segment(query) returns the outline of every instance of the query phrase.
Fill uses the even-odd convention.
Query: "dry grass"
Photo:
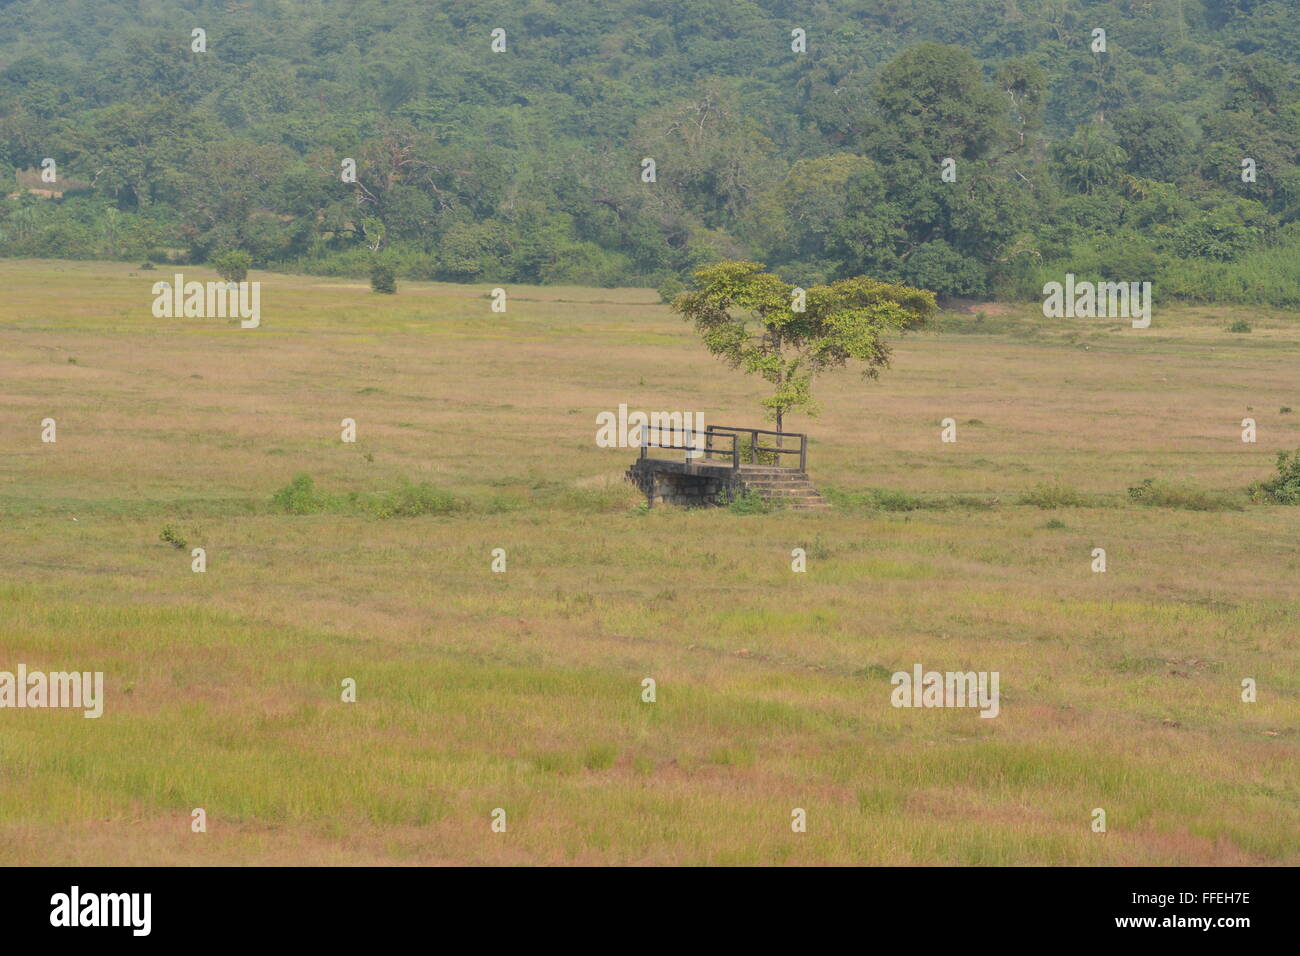
[[[826,415],[812,423],[811,474],[849,500],[873,487],[968,505],[905,511],[845,507],[829,514],[640,513],[622,474],[634,452],[595,447],[595,413],[618,407],[701,410],[712,423],[756,423],[757,383],[719,368],[648,290],[512,289],[508,314],[491,314],[485,288],[403,284],[397,296],[374,296],[358,283],[263,274],[263,328],[245,332],[232,320],[154,320],[149,285],[170,275],[114,265],[0,261],[0,667],[105,670],[108,705],[100,721],[58,711],[0,711],[0,863],[806,863],[1297,864],[1300,823],[1299,510],[1247,504],[1239,490],[1270,472],[1275,451],[1300,446],[1299,402],[1300,326],[1293,316],[1207,310],[1159,314],[1145,333],[1115,323],[1050,321],[1013,308],[975,330],[965,315],[899,344],[895,369],[875,384],[841,373],[818,386]],[[303,471],[332,495],[368,495],[426,481],[467,504],[454,516],[380,519],[360,510],[284,516],[269,507],[271,493]],[[890,708],[888,674],[914,665],[1001,672],[1002,714]],[[1130,503],[1124,490],[1150,476],[1240,498],[1241,510],[1193,512]],[[1077,489],[1085,504],[1049,512],[1017,501],[1039,484]],[[208,552],[208,573],[191,574],[188,554],[158,540],[165,523]],[[790,573],[790,548],[808,548],[809,572]],[[209,833],[190,834],[191,808],[207,809]],[[358,704],[338,702],[342,678],[358,680]],[[808,809],[808,833],[790,833],[791,808]],[[1241,678],[1259,681],[1259,703],[1240,702]],[[39,421],[57,419],[58,444],[39,442]],[[358,420],[358,443],[339,442],[341,418]],[[1092,808],[1107,808],[1109,833],[1088,830]],[[1107,548],[1109,572],[1090,572],[1091,548]],[[943,417],[958,420],[958,443],[939,443]],[[509,832],[489,831],[492,808],[507,808]],[[1259,421],[1259,443],[1239,441],[1245,416]],[[639,702],[643,677],[657,679],[658,703]],[[1239,314],[1256,328],[1249,337],[1222,331]],[[508,573],[489,572],[495,547],[508,550]]]

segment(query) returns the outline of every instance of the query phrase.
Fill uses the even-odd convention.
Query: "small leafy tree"
[[[864,377],[875,378],[890,364],[891,352],[886,336],[923,325],[936,312],[935,293],[860,276],[805,289],[803,311],[796,311],[796,287],[765,271],[763,264],[746,261],[726,261],[697,269],[694,288],[677,296],[671,308],[693,322],[707,349],[734,367],[760,376],[772,386],[772,393],[761,402],[781,432],[785,415],[798,410],[816,416],[818,408],[811,395],[813,377],[827,369],[861,362]]]
[[[396,275],[392,265],[377,261],[371,264],[370,277],[371,287],[373,292],[385,294],[396,294]]]
[[[252,257],[247,251],[236,249],[222,251],[215,255],[212,260],[213,267],[224,280],[236,283],[244,281],[252,264]]]
[[[1250,489],[1251,497],[1256,501],[1265,501],[1289,505],[1300,505],[1300,447],[1288,457],[1285,451],[1278,452],[1276,477],[1268,481],[1254,483]]]

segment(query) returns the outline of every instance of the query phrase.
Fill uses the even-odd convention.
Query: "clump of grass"
[[[920,510],[937,506],[917,496],[903,491],[890,489],[871,489],[868,493],[871,497],[874,507],[880,510],[901,512],[906,511]]]
[[[370,516],[381,520],[425,516],[446,516],[462,513],[489,515],[516,511],[527,508],[547,508],[584,513],[613,513],[626,505],[628,491],[621,486],[600,488],[576,488],[562,483],[542,482],[523,494],[495,494],[464,497],[425,482],[406,481],[391,491],[331,493],[319,489],[311,476],[304,473],[296,476],[272,495],[269,508],[276,513],[299,515],[330,513]]]
[[[1277,474],[1273,479],[1252,484],[1249,489],[1250,497],[1257,502],[1269,502],[1278,504],[1295,505],[1300,504],[1300,447],[1288,457],[1285,451],[1278,453],[1276,465]]]
[[[1072,487],[1058,481],[1039,483],[1019,497],[1020,503],[1034,506],[1046,510],[1068,507],[1083,507],[1089,504],[1088,498]]]
[[[583,754],[582,763],[585,768],[591,770],[603,770],[610,769],[615,763],[618,753],[617,749],[613,746],[601,744],[588,747]]]
[[[1057,530],[1068,528],[1066,524],[1058,519],[1051,519],[1042,526],[1044,529]]]
[[[1129,499],[1142,504],[1155,507],[1175,508],[1198,511],[1241,510],[1241,505],[1223,494],[1197,488],[1185,483],[1165,481],[1148,478],[1138,485],[1128,488]]]
[[[804,543],[800,545],[808,556],[822,561],[831,557],[832,551],[823,540],[821,536],[817,535],[811,543]]]
[[[172,525],[168,524],[162,528],[160,535],[160,540],[170,544],[175,548],[182,550],[186,548],[187,542]]]
[[[783,505],[776,501],[769,501],[757,492],[752,490],[747,490],[738,494],[732,493],[725,498],[725,506],[730,513],[740,515],[769,514],[780,509]]]
[[[1252,332],[1252,327],[1248,322],[1243,319],[1237,319],[1227,327],[1227,331],[1231,333],[1248,333]]]
[[[440,516],[454,513],[463,509],[463,503],[452,495],[436,488],[427,482],[416,484],[408,482],[395,491],[375,497],[365,503],[368,510],[381,519],[397,517],[416,517],[428,515]]]
[[[1289,406],[1281,406],[1279,409],[1279,414],[1291,414],[1294,410]]]
[[[344,494],[332,494],[319,490],[311,476],[304,473],[295,476],[289,483],[275,492],[271,500],[272,510],[285,514],[304,515],[330,512],[335,513],[368,514],[381,519],[450,514],[462,509],[463,503],[451,495],[427,483],[416,484],[408,482],[392,492],[365,495],[355,492]]]
[[[958,508],[981,509],[991,507],[993,503],[987,500],[957,495],[944,495],[925,497],[894,489],[875,488],[862,492],[851,492],[827,486],[823,491],[823,496],[837,509],[851,511],[869,510],[895,512],[907,512],[925,510],[948,510]]]

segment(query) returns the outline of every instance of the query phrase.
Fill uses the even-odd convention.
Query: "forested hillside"
[[[1157,298],[1300,305],[1300,90],[1300,4],[1294,0],[853,0],[831,2],[688,0],[0,0],[0,182],[0,255],[200,262],[228,249],[246,249],[259,267],[360,275],[380,256],[407,278],[655,286],[670,290],[698,264],[724,257],[753,257],[800,284],[864,273],[953,295],[1029,297],[1063,273],[1154,282]],[[37,182],[45,159],[56,161],[57,183]]]

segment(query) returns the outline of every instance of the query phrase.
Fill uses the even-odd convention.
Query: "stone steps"
[[[749,466],[740,468],[739,482],[745,491],[756,493],[769,502],[779,502],[792,510],[829,510],[831,506],[822,497],[806,474],[792,469],[756,466]]]

